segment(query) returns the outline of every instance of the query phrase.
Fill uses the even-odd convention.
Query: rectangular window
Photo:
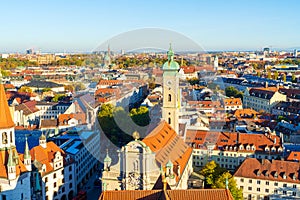
[[[269,189],[265,189],[265,192],[268,193],[269,193]]]
[[[286,195],[287,193],[288,192],[284,190],[283,193],[283,195]]]
[[[269,181],[266,181],[266,185],[269,185]]]
[[[283,187],[287,187],[287,184],[285,183],[284,182]]]
[[[251,191],[252,189],[252,187],[248,187],[248,190]]]
[[[278,182],[276,182],[275,181],[274,186],[278,186]]]
[[[249,183],[252,183],[252,181],[253,180],[249,179]]]
[[[297,188],[297,187],[294,183],[293,188]]]
[[[260,180],[257,180],[257,184],[260,184]]]
[[[294,192],[293,191],[292,196],[296,196],[296,192]]]
[[[260,192],[260,188],[257,188],[257,191]]]

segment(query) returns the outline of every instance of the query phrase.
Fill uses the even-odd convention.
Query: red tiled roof
[[[0,177],[7,178],[8,178],[7,169],[7,164],[10,150],[0,150]],[[14,156],[18,155],[17,160],[18,158],[18,164],[16,164],[16,175],[18,176],[22,173],[27,171],[27,170],[21,159],[22,158],[22,154],[18,154],[18,153],[15,147],[12,150]]]
[[[232,147],[231,151],[249,152],[253,152],[257,151],[264,152],[267,145],[271,154],[273,146],[277,153],[280,148],[282,151],[282,146],[281,141],[279,136],[271,135],[257,134],[253,134],[229,132],[215,132],[195,130],[187,130],[186,138],[186,142],[190,144],[195,144],[197,148],[204,148],[204,143],[211,143],[216,144],[215,147],[216,150],[221,147],[230,151],[230,147]],[[243,150],[239,149],[239,145],[243,145]],[[251,146],[249,150],[247,150],[247,145]],[[235,151],[234,147],[237,147]],[[252,147],[256,147],[253,150]]]
[[[290,153],[287,158],[288,161],[300,161],[300,152],[293,151],[291,152]]]
[[[148,200],[233,200],[233,198],[229,190],[223,189],[204,189],[198,190],[194,189],[190,189],[188,190],[165,190],[167,191],[161,190],[134,190],[112,191],[104,191],[101,195],[99,199],[100,200],[120,200],[118,199],[127,200],[135,200],[139,199]]]
[[[62,155],[64,155],[64,151],[58,147],[55,143],[51,142],[48,142],[46,148],[44,148],[41,146],[37,146],[33,147],[30,151],[32,161],[36,160],[42,164],[45,164],[46,166],[46,172],[44,173],[48,173],[54,170],[52,164],[50,163],[52,163],[56,153],[60,151]]]
[[[237,170],[234,175],[236,177],[242,177],[256,179],[260,179],[277,181],[288,182],[296,183],[300,184],[299,175],[299,163],[297,162],[286,161],[280,160],[270,160],[272,161],[265,159],[259,160],[255,158],[247,158],[241,165]]]
[[[0,128],[4,129],[5,128],[9,128],[14,127],[14,123],[12,119],[11,115],[7,101],[7,98],[5,93],[3,84],[0,84]]]
[[[192,148],[189,147],[177,134],[171,127],[169,124],[164,121],[161,121],[158,126],[147,135],[142,141],[148,146],[149,146],[152,151],[156,153],[156,159],[161,165],[165,165],[169,160],[173,163],[174,167],[174,173],[178,176],[178,166],[180,166],[180,174],[182,174],[189,160],[192,153]],[[178,177],[177,178],[178,181]]]
[[[237,106],[238,104],[238,106],[242,105],[242,102],[240,98],[225,98],[227,99],[223,99],[224,105],[227,106]]]

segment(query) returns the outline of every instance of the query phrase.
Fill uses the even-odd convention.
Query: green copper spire
[[[27,137],[26,136],[25,146],[24,155],[24,159],[31,159],[31,157],[29,149]]]
[[[12,149],[10,149],[9,154],[7,166],[9,167],[16,166],[16,165],[13,158],[13,153]]]
[[[174,57],[174,51],[173,53],[171,42],[170,45],[168,53],[168,61],[173,61]]]
[[[167,55],[168,57],[168,61],[164,63],[163,68],[163,70],[174,71],[178,71],[180,69],[179,64],[175,61],[174,60],[174,51],[173,53],[171,42],[170,45]]]
[[[108,154],[108,149],[106,149],[106,158],[105,156],[104,162],[109,163],[111,162],[111,159]]]

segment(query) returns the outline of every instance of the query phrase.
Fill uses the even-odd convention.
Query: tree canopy
[[[225,93],[227,97],[231,97],[240,98],[243,100],[243,92],[242,92],[238,90],[234,87],[232,86],[228,86],[230,87],[225,88]]]
[[[242,190],[238,188],[236,182],[231,174],[224,168],[220,167],[221,166],[214,161],[210,161],[212,162],[208,162],[200,171],[200,174],[204,176],[205,178],[205,188],[221,188],[225,189],[226,187],[226,178],[228,181],[228,187],[231,193],[235,200],[239,200],[243,199]]]
[[[126,119],[130,116],[133,121],[133,122],[140,126],[144,126],[148,125],[150,121],[148,108],[146,107],[133,108],[130,112],[131,113],[126,113],[124,109],[121,107],[116,107],[111,104],[103,104],[100,109],[98,116],[99,123],[105,135],[109,138],[111,142],[120,147],[126,144],[130,141],[132,140],[132,136],[127,133],[126,133],[119,127],[124,127],[128,126],[128,122]],[[118,119],[116,124],[116,119]],[[136,130],[131,130],[134,131]]]

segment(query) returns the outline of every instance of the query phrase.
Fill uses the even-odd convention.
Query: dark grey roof
[[[62,84],[58,84],[53,82],[45,81],[40,81],[35,80],[31,81],[31,82],[24,85],[25,86],[31,87],[42,88],[50,88],[61,87],[64,85]]]

